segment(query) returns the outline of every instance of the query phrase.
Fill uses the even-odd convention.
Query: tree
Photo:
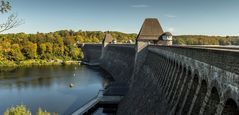
[[[7,19],[6,21],[0,24],[0,33],[5,31],[16,27],[22,24],[23,24],[23,20],[18,19],[18,18],[17,14],[11,14]],[[11,10],[11,6],[9,1],[7,0],[0,0],[0,12],[1,14],[6,13],[7,13]]]
[[[25,57],[23,55],[20,48],[19,44],[14,44],[11,46],[11,50],[9,55],[11,56],[9,56],[12,60],[16,61],[20,61],[24,60]]]
[[[95,37],[93,37],[92,40],[93,43],[99,43],[100,42],[99,39],[98,39]]]
[[[11,10],[11,6],[9,2],[10,1],[2,0],[1,0],[0,7],[0,11],[1,13],[5,13]]]
[[[48,60],[57,59],[74,60],[81,59],[83,58],[83,54],[81,50],[76,46],[77,42],[79,43],[83,43],[87,42],[92,43],[98,43],[103,39],[105,35],[104,32],[96,31],[80,31],[76,32],[72,31],[64,30],[63,31],[59,31],[47,33],[43,33],[29,34],[24,33],[10,34],[0,34],[0,63],[10,61],[14,63],[15,60],[15,62],[22,61],[30,59],[39,59]],[[121,36],[121,42],[130,39],[132,40],[136,38],[136,34],[126,34],[118,32],[112,32],[113,35],[117,37],[117,36]],[[21,63],[17,63],[15,64],[19,64]]]
[[[51,113],[43,110],[42,110],[40,107],[36,113],[36,115],[51,115]]]
[[[39,48],[39,55],[41,59],[45,59],[46,55],[46,45],[47,44],[44,43],[40,44],[38,48]]]
[[[29,41],[28,42],[24,44],[23,49],[23,51],[25,55],[26,58],[27,56],[27,59],[36,59],[38,57],[37,52],[37,44],[33,43]]]
[[[64,45],[60,45],[54,44],[53,51],[54,55],[57,56],[63,56],[64,52]]]
[[[44,56],[45,59],[52,59],[53,57],[52,53],[53,51],[53,44],[49,42],[45,43],[46,45],[46,54]]]
[[[31,113],[27,108],[25,105],[17,105],[19,106],[8,108],[4,113],[4,115],[31,115]]]
[[[32,115],[31,111],[24,105],[16,105],[15,107],[11,107],[7,109],[4,113],[4,115]],[[51,114],[51,113],[47,111],[40,108],[39,108],[35,115],[58,115],[58,114],[54,112],[54,113]]]
[[[53,47],[52,43],[48,42],[46,44],[46,53],[52,53],[53,49]]]
[[[76,42],[74,38],[75,37],[69,36],[67,36],[64,42],[65,42],[66,45],[74,45]]]
[[[76,47],[72,46],[69,48],[69,53],[71,58],[72,56],[72,59],[77,60],[78,59],[80,55],[80,50]]]

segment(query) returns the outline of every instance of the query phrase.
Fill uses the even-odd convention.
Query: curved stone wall
[[[101,60],[100,66],[112,75],[115,80],[119,82],[125,82],[129,83],[131,77],[133,72],[135,55],[135,49],[134,45],[126,44],[121,44],[123,45],[117,44],[118,45],[110,44],[104,48],[104,52]]]
[[[145,60],[139,71],[134,74],[134,81],[131,86],[129,92],[119,106],[118,114],[125,115],[156,114],[154,115],[167,114],[216,114],[231,115],[238,114],[239,110],[239,84],[238,67],[236,64],[238,60],[233,63],[230,59],[234,59],[238,58],[237,53],[229,51],[227,52],[218,50],[204,49],[190,48],[173,46],[169,47],[163,46],[148,46],[147,48],[148,52]]]
[[[126,82],[130,84],[130,88],[128,93],[119,105],[117,114],[122,115],[166,115],[178,115],[180,114],[185,115],[211,114],[224,115],[235,115],[239,113],[239,52],[229,49],[224,50],[222,49],[198,48],[175,46],[157,46],[151,45],[146,47],[135,55],[135,45],[115,44],[110,44],[103,48],[103,52],[101,56],[100,66],[111,74],[117,82]],[[92,55],[95,55],[92,49]]]
[[[90,63],[99,63],[102,51],[102,49],[103,45],[101,44],[81,44],[80,48],[82,49],[84,55],[84,59],[83,61]]]

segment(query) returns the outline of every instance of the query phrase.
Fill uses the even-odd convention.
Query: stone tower
[[[105,36],[102,42],[104,48],[106,45],[113,43],[111,42],[113,42],[113,38],[109,32],[106,32]]]
[[[172,38],[173,38],[171,33],[170,32],[166,32],[162,34],[159,38],[159,39],[156,44],[165,45],[172,45]]]
[[[108,44],[112,44],[114,39],[113,38],[109,32],[107,32],[106,31],[105,36],[102,42],[102,53],[100,58],[102,59],[103,58],[105,53],[104,53],[106,49]]]
[[[141,28],[136,40],[137,50],[138,51],[139,51],[143,48],[149,44],[168,45],[172,45],[172,34],[169,32],[164,32],[158,20],[159,19],[153,18],[146,18]]]

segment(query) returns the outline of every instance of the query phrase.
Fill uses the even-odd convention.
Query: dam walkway
[[[105,90],[99,90],[98,94],[82,106],[73,112],[72,115],[81,115],[88,114],[93,112],[100,107],[102,107],[106,110],[104,111],[115,112],[116,112],[117,108],[117,106],[121,100],[124,96],[128,89],[128,87],[121,83],[116,83],[112,84],[108,85]],[[108,108],[105,106],[109,105],[111,107],[109,108],[108,106]]]

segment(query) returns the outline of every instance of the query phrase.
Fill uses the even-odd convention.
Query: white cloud
[[[146,8],[150,6],[148,5],[143,4],[140,4],[136,5],[131,5],[131,7],[136,8]]]
[[[176,16],[174,15],[168,14],[164,15],[169,18],[176,18]]]
[[[167,31],[171,32],[171,33],[175,31],[175,28],[171,27],[169,27],[168,26]]]

